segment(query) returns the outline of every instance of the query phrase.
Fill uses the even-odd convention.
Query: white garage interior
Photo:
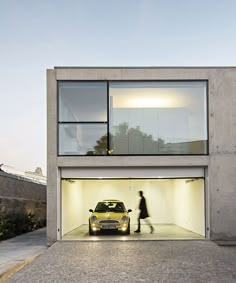
[[[107,237],[110,239],[119,239],[123,237],[130,240],[135,239],[205,239],[205,202],[204,177],[187,178],[174,178],[156,179],[152,178],[138,179],[132,179],[128,178],[122,179],[103,179],[99,178],[91,179],[61,179],[61,235],[63,240],[92,240],[96,239],[101,240]],[[131,234],[127,236],[113,234],[109,235],[88,236],[88,219],[90,215],[89,209],[94,209],[98,201],[104,199],[117,199],[123,201],[127,209],[133,209],[130,214],[131,220]],[[137,227],[137,220],[138,210],[136,210],[138,199],[138,191],[142,190],[146,199],[151,221],[155,229],[153,234],[150,234],[147,226],[142,221],[142,233],[137,235],[134,231]]]

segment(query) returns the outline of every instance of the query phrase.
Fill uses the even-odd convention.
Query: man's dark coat
[[[139,218],[142,219],[144,219],[148,217],[149,217],[148,211],[147,210],[146,201],[144,197],[142,195],[139,205],[140,214]]]

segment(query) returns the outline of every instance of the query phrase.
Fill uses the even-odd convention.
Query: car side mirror
[[[128,209],[128,213],[133,211],[132,210],[132,209]]]
[[[93,209],[89,209],[89,212],[93,212]]]

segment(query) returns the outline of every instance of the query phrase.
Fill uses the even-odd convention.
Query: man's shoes
[[[140,233],[141,231],[138,229],[133,232],[137,233]]]
[[[150,233],[152,234],[154,231],[154,230],[153,226],[150,227],[151,229]]]

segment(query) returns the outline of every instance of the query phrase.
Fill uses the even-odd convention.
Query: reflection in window
[[[207,120],[206,97],[206,82],[199,81],[197,82],[119,82],[110,83],[109,93],[110,97],[110,111],[109,115],[110,141],[110,147],[113,154],[121,154],[132,155],[149,154],[153,155],[164,154],[207,154]]]
[[[59,122],[65,122],[98,121],[107,121],[107,86],[105,82],[59,82]]]
[[[59,154],[62,155],[105,155],[107,152],[107,124],[59,124]]]

